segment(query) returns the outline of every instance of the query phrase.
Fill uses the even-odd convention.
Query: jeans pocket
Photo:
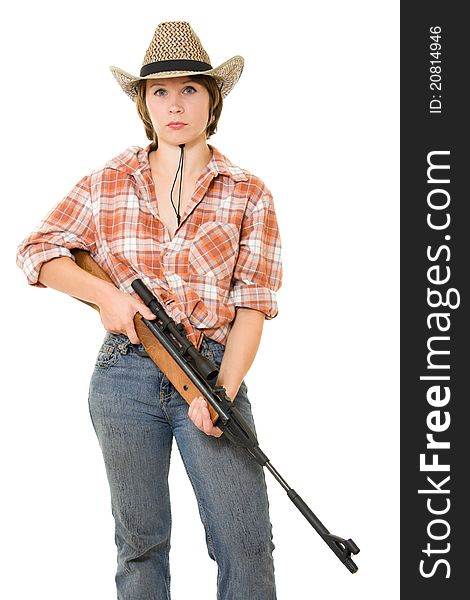
[[[116,364],[120,356],[123,352],[127,352],[127,348],[129,344],[127,337],[121,334],[113,334],[109,332],[106,335],[98,353],[95,363],[95,367],[108,368]]]
[[[98,353],[95,364],[97,367],[106,368],[111,366],[116,363],[118,357],[118,353],[116,347],[112,344],[104,343],[101,347]]]

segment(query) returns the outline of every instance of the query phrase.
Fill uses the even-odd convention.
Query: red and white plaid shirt
[[[282,280],[281,243],[272,195],[261,179],[230,162],[224,155],[211,145],[212,157],[198,179],[193,196],[181,217],[180,224],[171,240],[167,227],[160,219],[148,155],[150,145],[145,149],[133,146],[80,180],[66,197],[59,202],[17,249],[17,264],[24,272],[30,285],[45,287],[38,280],[41,264],[55,257],[66,256],[73,258],[70,249],[77,248],[86,249],[120,289],[135,296],[130,282],[139,277],[157,297],[174,320],[184,324],[189,340],[199,348],[202,334],[225,345],[237,307],[248,307],[264,312],[266,320],[274,318],[278,312],[276,294]]]

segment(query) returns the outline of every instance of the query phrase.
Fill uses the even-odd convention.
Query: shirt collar
[[[137,146],[132,146],[127,149],[116,157],[107,162],[105,167],[115,169],[132,175],[138,172],[141,172],[146,169],[150,169],[148,154],[151,144],[144,148]],[[226,175],[230,177],[235,181],[244,181],[248,180],[247,172],[233,163],[214,146],[207,144],[212,152],[212,158],[206,166],[205,171],[212,172],[214,176],[221,175]]]

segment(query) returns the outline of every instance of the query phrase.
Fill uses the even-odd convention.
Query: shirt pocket
[[[189,250],[188,266],[190,274],[199,275],[210,276],[220,279],[231,277],[238,253],[239,233],[237,226],[231,223],[219,222],[215,221],[204,223],[200,226]]]

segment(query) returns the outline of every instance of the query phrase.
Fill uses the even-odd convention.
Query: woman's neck
[[[174,145],[159,141],[158,149],[149,153],[149,161],[154,175],[161,177],[173,177],[178,167],[181,153],[181,149],[178,145]],[[202,141],[189,143],[184,145],[184,177],[189,179],[193,178],[197,178],[212,158],[212,153],[206,141]]]

